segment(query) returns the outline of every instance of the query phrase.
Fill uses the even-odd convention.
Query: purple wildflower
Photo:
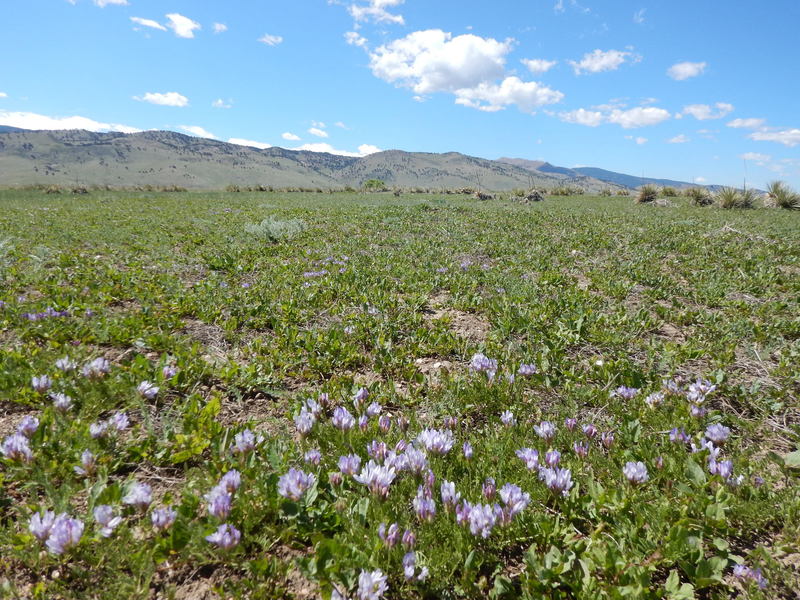
[[[366,431],[369,425],[369,420],[367,415],[360,415],[357,422],[358,422],[358,426],[361,431]]]
[[[14,433],[5,438],[0,446],[0,452],[7,459],[20,462],[31,462],[33,459],[33,453],[30,447],[28,439],[26,436],[20,433]]]
[[[307,490],[315,484],[316,478],[315,474],[306,473],[298,469],[290,468],[288,472],[280,477],[278,484],[278,493],[282,496],[290,499],[296,502],[300,500]]]
[[[56,410],[63,413],[68,411],[72,406],[73,402],[72,398],[67,395],[63,393],[59,392],[60,393],[55,393],[50,396],[53,402],[53,405]]]
[[[234,526],[227,524],[221,524],[215,532],[205,538],[209,542],[222,549],[227,550],[237,545],[241,538],[241,533]]]
[[[628,481],[634,485],[644,484],[649,478],[645,464],[640,461],[636,462],[628,461],[623,469],[623,473]]]
[[[56,360],[55,363],[56,368],[64,372],[69,372],[74,370],[77,368],[77,364],[68,357],[63,357]]]
[[[440,486],[441,499],[445,509],[454,508],[461,498],[461,494],[456,491],[455,484],[454,482],[443,480]]]
[[[467,519],[472,535],[487,538],[491,535],[492,530],[497,523],[498,517],[502,515],[502,509],[496,504],[492,505],[484,504],[469,505],[467,513]]]
[[[376,416],[380,415],[382,410],[382,406],[377,402],[373,402],[366,408],[366,415],[370,418],[376,417]]]
[[[76,473],[81,476],[88,476],[94,473],[96,468],[95,457],[89,449],[82,451],[81,458],[81,466],[72,467]]]
[[[565,468],[542,468],[539,472],[539,476],[550,490],[565,497],[568,496],[569,492],[573,485],[570,470]]]
[[[505,523],[509,523],[514,517],[525,509],[529,504],[531,499],[530,494],[523,492],[519,486],[507,482],[498,492],[501,500],[505,506],[503,513],[503,519]]]
[[[36,432],[39,426],[39,419],[33,416],[27,415],[22,420],[17,427],[17,432],[29,438]]]
[[[582,430],[585,436],[589,439],[593,439],[597,434],[597,430],[594,424],[590,423],[582,426]]]
[[[577,419],[573,418],[569,417],[571,418],[565,418],[564,423],[566,429],[570,431],[573,431],[577,425]]]
[[[386,577],[380,569],[373,571],[362,570],[359,576],[358,583],[358,590],[357,594],[359,600],[379,600],[388,588],[386,581]]]
[[[561,458],[561,454],[558,450],[548,451],[545,455],[545,464],[549,467],[556,467],[559,463]]]
[[[328,479],[331,486],[337,487],[343,483],[343,476],[341,472],[330,472],[328,475]]]
[[[690,413],[692,417],[696,418],[700,418],[705,417],[708,411],[704,408],[698,405],[692,404],[690,407]]]
[[[501,414],[500,419],[502,423],[506,426],[514,426],[517,422],[513,412],[506,410]]]
[[[234,443],[231,451],[236,454],[244,454],[250,452],[256,448],[256,438],[252,431],[248,429],[246,429],[234,436]]]
[[[345,407],[340,406],[335,409],[331,421],[333,426],[343,431],[349,431],[355,424],[355,419]]]
[[[705,434],[705,437],[709,440],[716,446],[722,446],[726,442],[730,435],[731,429],[720,424],[714,424],[707,427]]]
[[[538,425],[534,426],[534,430],[538,436],[548,442],[554,438],[556,433],[556,427],[552,422],[548,421],[543,421]]]
[[[742,581],[755,583],[760,589],[766,589],[768,582],[763,576],[763,574],[760,568],[754,569],[745,565],[736,565],[733,569],[733,575]]]
[[[490,381],[494,379],[498,365],[497,360],[493,359],[490,359],[481,353],[476,353],[472,358],[470,364],[472,370],[485,373]]]
[[[396,476],[396,470],[392,467],[382,466],[371,460],[362,468],[360,475],[353,475],[354,480],[368,487],[371,492],[379,497],[386,498],[389,493],[389,488]]]
[[[366,400],[369,396],[369,392],[366,388],[362,387],[353,395],[353,402],[354,408],[358,409]]]
[[[522,376],[531,376],[537,374],[538,370],[535,364],[528,364],[522,363],[518,370],[518,374]]]
[[[539,454],[537,450],[525,447],[516,451],[516,456],[521,459],[529,470],[536,470],[539,466]]]
[[[405,554],[402,560],[405,580],[409,580],[413,579],[416,569],[416,558],[415,553],[412,551]]]
[[[298,415],[294,417],[294,421],[297,431],[302,436],[306,436],[312,429],[316,421],[314,413],[307,411],[304,406]]]
[[[109,361],[102,357],[98,357],[85,365],[82,370],[82,374],[89,379],[98,379],[103,377],[110,372],[110,365]]]
[[[100,505],[94,508],[93,513],[94,518],[101,527],[99,532],[102,537],[110,537],[114,529],[124,520],[119,516],[114,517],[114,512],[112,507],[108,505]]]
[[[340,456],[338,463],[339,468],[342,473],[346,475],[354,475],[358,470],[361,464],[361,457],[355,454],[350,454],[352,455]]]
[[[452,448],[454,444],[454,438],[451,430],[439,430],[426,428],[417,436],[417,441],[423,444],[428,451],[439,455],[443,455],[449,452]]]
[[[414,547],[416,543],[416,537],[412,530],[406,529],[402,536],[401,542],[404,547],[405,548],[409,549]]]
[[[232,507],[232,497],[225,487],[217,485],[210,492],[205,495],[205,499],[207,504],[207,510],[210,515],[218,519],[222,520],[226,519],[229,514]]]
[[[159,387],[153,383],[145,380],[140,383],[137,387],[137,391],[140,396],[147,400],[151,400],[155,399],[159,391]]]
[[[44,543],[49,536],[54,523],[56,519],[55,513],[51,511],[45,511],[42,513],[34,513],[31,517],[29,521],[28,529],[40,542]]]
[[[608,432],[603,432],[601,435],[601,443],[606,449],[610,449],[614,443],[615,437],[614,432],[610,431]]]
[[[650,394],[646,397],[644,401],[650,408],[654,408],[660,405],[664,402],[665,396],[664,392],[656,392]]]
[[[224,489],[231,493],[235,492],[241,485],[241,474],[237,469],[232,469],[225,473],[221,478],[218,485]]]
[[[129,419],[126,413],[117,411],[110,417],[108,421],[108,425],[114,428],[119,432],[123,431],[129,427]]]
[[[404,469],[417,475],[422,474],[428,467],[428,463],[427,458],[424,452],[410,445],[403,454],[404,466],[403,464]]]
[[[620,386],[611,393],[612,397],[616,396],[624,400],[631,400],[638,394],[639,390],[635,388],[624,386]]]
[[[44,393],[48,391],[52,386],[52,380],[46,375],[41,376],[34,376],[32,379],[32,386],[34,390],[39,393]]]
[[[321,453],[319,449],[311,449],[304,453],[304,462],[315,466],[319,466],[322,457]]]
[[[670,432],[670,441],[674,443],[687,443],[690,439],[689,437],[683,428],[673,428]]]
[[[165,365],[162,369],[162,378],[166,380],[171,379],[177,374],[178,370],[175,366],[171,365]]]
[[[134,481],[129,488],[128,492],[122,499],[122,504],[130,505],[141,510],[145,510],[149,506],[152,501],[152,487],[148,484]]]
[[[465,441],[462,447],[462,450],[464,458],[468,460],[472,458],[473,456],[473,448],[469,441]]]
[[[383,461],[385,459],[387,452],[387,446],[385,442],[380,441],[376,440],[373,440],[367,444],[367,455],[379,461]]]
[[[482,493],[484,497],[488,500],[492,500],[495,496],[496,492],[496,484],[494,479],[490,477],[485,479],[482,485]]]
[[[575,442],[573,445],[573,450],[579,457],[584,458],[588,455],[589,451],[589,447],[588,443],[582,442]]]
[[[84,524],[79,520],[69,517],[65,514],[61,514],[55,519],[46,542],[46,546],[51,553],[57,555],[63,554],[66,550],[78,544],[82,535],[84,528]]]
[[[381,523],[378,528],[378,537],[384,542],[387,547],[392,548],[400,541],[400,529],[397,523],[393,523],[387,528],[386,523]]]
[[[379,417],[378,423],[379,427],[382,433],[388,433],[391,427],[391,419],[389,415],[383,415]]]
[[[660,455],[656,457],[655,462],[655,467],[660,470],[663,469],[664,465],[664,461],[663,456]]]
[[[90,436],[94,439],[98,439],[106,436],[109,424],[107,421],[98,421],[90,424],[89,429]]]

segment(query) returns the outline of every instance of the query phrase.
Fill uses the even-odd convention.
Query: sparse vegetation
[[[730,187],[724,187],[717,191],[715,197],[715,201],[718,206],[723,209],[746,209],[753,208],[755,203],[756,195],[752,189],[748,190],[740,190]]]
[[[245,224],[245,230],[247,234],[260,241],[271,243],[280,242],[290,240],[299,235],[305,228],[305,224],[302,220],[298,219],[279,220],[273,216],[269,216],[258,224]]]
[[[674,187],[668,186],[663,186],[660,191],[660,196],[670,198],[678,197],[679,195],[678,191]]]
[[[653,185],[647,184],[640,187],[636,198],[636,202],[640,204],[649,203],[655,202],[658,197],[658,189]]]
[[[707,189],[703,187],[696,186],[687,189],[685,193],[693,205],[698,206],[710,206],[714,201],[711,195]]]
[[[792,189],[784,182],[775,180],[769,183],[767,191],[770,203],[776,207],[784,209],[795,210],[800,210],[800,195]]]

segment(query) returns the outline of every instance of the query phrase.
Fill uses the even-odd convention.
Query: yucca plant
[[[715,198],[716,203],[720,208],[727,209],[739,208],[740,200],[740,191],[731,187],[724,187],[717,191]]]
[[[745,189],[740,192],[739,197],[739,204],[736,208],[742,208],[747,209],[754,208],[758,195],[753,189]]]
[[[713,203],[713,199],[706,188],[698,187],[691,187],[686,192],[686,196],[690,198],[692,204],[696,206],[707,206]]]
[[[768,183],[767,191],[769,200],[773,206],[780,208],[792,210],[800,210],[800,195],[791,188],[784,182],[776,180]]]
[[[652,203],[657,199],[658,195],[658,189],[653,185],[647,184],[640,187],[638,195],[636,199],[636,203]]]
[[[666,186],[661,188],[661,195],[665,197],[676,197],[679,195],[678,194],[677,190],[673,187],[669,186]]]

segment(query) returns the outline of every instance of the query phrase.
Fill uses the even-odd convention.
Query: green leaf
[[[783,459],[784,463],[787,468],[794,469],[800,469],[800,450],[796,450],[796,451],[786,454]]]
[[[691,458],[688,458],[686,462],[685,476],[698,487],[705,485],[707,479],[705,472],[701,466]]]

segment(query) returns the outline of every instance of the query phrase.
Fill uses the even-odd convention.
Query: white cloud
[[[757,129],[762,127],[765,123],[765,119],[759,118],[738,118],[726,123],[728,127],[736,128]]]
[[[700,75],[703,73],[707,65],[707,62],[681,62],[671,66],[667,71],[668,76],[676,80],[683,80]]]
[[[150,103],[158,105],[177,107],[184,107],[188,105],[188,98],[176,92],[158,93],[152,93],[148,92],[141,97],[136,96],[132,97],[136,100]]]
[[[629,136],[625,136],[625,139],[631,140],[636,142],[637,145],[641,145],[645,144],[648,140],[647,138],[641,137],[635,137],[634,139],[634,136],[628,135]]]
[[[765,166],[772,158],[773,156],[755,152],[748,152],[740,155],[743,160],[753,161],[760,166]]]
[[[685,106],[681,114],[686,115],[690,115],[699,120],[719,119],[724,117],[734,110],[734,106],[728,103],[718,102],[713,107],[705,104],[694,104]],[[716,113],[713,109],[716,108]]]
[[[358,147],[358,151],[361,156],[365,156],[371,154],[377,153],[383,151],[376,146],[368,144],[363,144]]]
[[[308,133],[309,133],[315,136],[323,138],[328,138],[329,134],[325,131],[322,129],[316,127],[312,127],[308,129]]]
[[[694,182],[700,184],[702,184],[706,182],[707,181],[706,178],[699,176],[698,177],[694,177]]]
[[[228,109],[232,108],[232,100],[224,101],[221,97],[212,102],[212,107],[224,109]]]
[[[184,131],[194,136],[205,138],[209,138],[216,139],[216,136],[203,128],[199,126],[180,125],[179,128]]]
[[[213,23],[213,30],[215,34],[226,32],[228,29],[227,25],[222,23],[215,23],[217,22]]]
[[[0,92],[0,99],[9,97],[8,96],[8,94],[3,92]]]
[[[748,135],[748,138],[759,141],[770,141],[782,144],[789,147],[800,145],[800,129],[786,129],[784,130],[765,130],[754,132]]]
[[[166,27],[156,21],[150,19],[146,19],[138,17],[130,17],[131,21],[141,26],[157,29],[163,31],[167,31]]]
[[[276,46],[283,42],[284,38],[281,36],[268,34],[264,34],[260,39],[256,40],[269,46]]]
[[[166,26],[173,30],[176,36],[183,38],[194,38],[194,30],[201,29],[201,25],[189,18],[177,13],[166,14],[166,16],[169,22]]]
[[[339,121],[335,123],[334,122],[334,126],[347,130],[348,128],[343,122]]]
[[[532,73],[537,74],[541,74],[546,72],[550,69],[557,64],[557,61],[550,61],[543,59],[522,59],[521,61]]]
[[[607,122],[617,124],[626,129],[635,128],[653,125],[660,123],[670,118],[670,113],[665,109],[654,107],[638,107],[626,110],[614,109],[607,117]]]
[[[625,61],[638,62],[641,58],[628,51],[611,50],[605,51],[596,48],[594,51],[584,54],[583,58],[579,61],[568,61],[573,67],[575,74],[579,75],[585,72],[592,73],[596,73],[618,69]]]
[[[301,138],[295,134],[290,132],[286,132],[281,135],[281,136],[284,140],[295,141],[299,141]]]
[[[82,129],[95,132],[107,132],[134,133],[142,131],[136,128],[120,124],[98,122],[83,116],[53,117],[27,112],[6,112],[0,111],[0,125],[15,127],[33,130],[55,130]]]
[[[456,36],[438,29],[417,31],[380,47],[370,54],[370,66],[374,75],[388,82],[411,88],[418,95],[436,92],[447,92],[474,87],[482,83],[495,80],[503,76],[505,57],[512,48],[512,39],[503,42],[470,34]]]
[[[273,146],[266,143],[255,141],[239,138],[229,138],[228,143],[239,145],[252,147],[260,149],[265,149],[270,148]]]
[[[455,90],[456,103],[488,112],[494,112],[500,110],[510,105],[516,105],[524,112],[533,113],[540,106],[559,102],[564,98],[564,94],[536,82],[524,82],[517,77],[512,76],[506,78],[499,84],[482,83],[475,87]]]
[[[99,7],[103,8],[109,5],[128,5],[127,0],[93,0],[94,4]]]
[[[691,140],[684,134],[680,134],[666,141],[668,142],[666,143],[677,144],[687,143]]]
[[[604,120],[604,114],[599,111],[592,111],[581,108],[576,110],[558,113],[560,120],[570,123],[593,127],[599,126]]]
[[[404,24],[404,19],[402,15],[390,13],[387,8],[395,7],[404,3],[404,0],[367,0],[367,4],[352,4],[348,7],[348,11],[353,18],[357,23],[363,21],[372,21],[376,23],[392,23],[402,25]]]
[[[359,47],[365,47],[369,41],[366,38],[354,31],[347,31],[344,35],[347,44],[352,45]]]
[[[321,128],[323,129],[327,127],[325,123],[320,121],[313,121],[312,119],[311,123],[313,127]]]
[[[327,143],[308,143],[292,149],[299,151],[305,151],[326,153],[344,156],[357,157],[361,157],[380,151],[382,151],[376,147],[368,144],[363,144],[359,147],[358,152],[349,151],[337,149]]]
[[[633,22],[637,24],[642,24],[646,21],[644,15],[647,9],[643,8],[634,13],[633,18]]]

